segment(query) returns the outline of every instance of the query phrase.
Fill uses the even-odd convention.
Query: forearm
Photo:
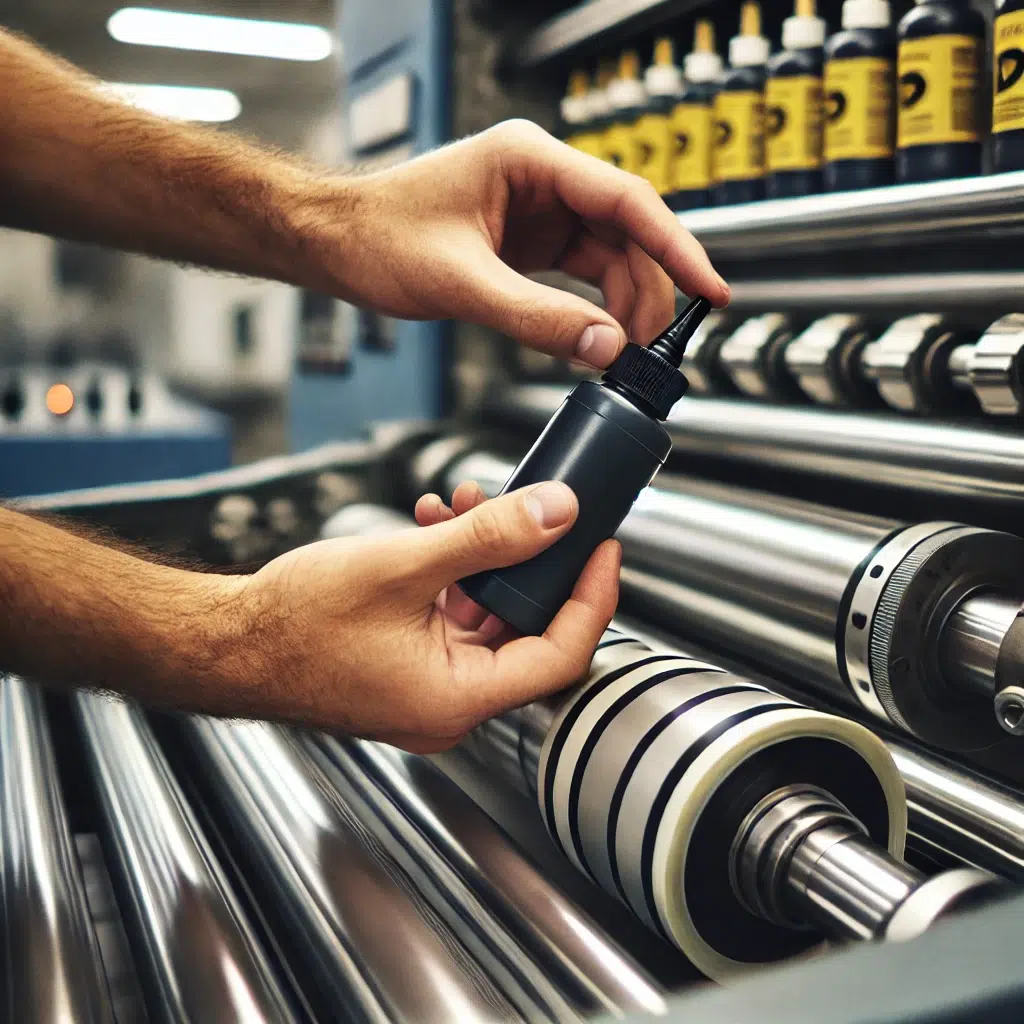
[[[328,208],[335,223],[358,201],[357,191],[341,178],[323,176],[286,157],[257,148],[218,131],[172,122],[136,110],[99,93],[95,80],[0,29],[0,221],[10,226],[94,242],[171,259],[337,292],[334,276],[315,255],[318,215]]]
[[[155,564],[82,538],[31,517],[0,508],[0,671],[12,671],[47,683],[66,686],[87,685],[123,693],[165,707],[215,711],[247,706],[245,673],[235,668],[251,623],[243,612],[244,578],[191,572]]]

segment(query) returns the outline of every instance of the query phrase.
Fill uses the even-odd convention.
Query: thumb
[[[612,363],[627,342],[623,326],[605,310],[580,296],[531,280],[512,269],[495,254],[489,252],[479,260],[476,275],[476,287],[470,294],[470,305],[463,317],[507,334],[524,345],[563,359],[575,359],[603,369]]]
[[[419,576],[432,595],[460,579],[481,571],[503,567],[525,561],[547,548],[567,532],[575,521],[578,513],[578,502],[571,489],[563,482],[547,482],[517,490],[482,503],[459,517],[433,526],[423,528],[408,539],[419,547],[413,560],[420,568]]]

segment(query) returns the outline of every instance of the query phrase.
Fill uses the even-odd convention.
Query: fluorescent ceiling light
[[[119,83],[104,83],[102,90],[129,104],[162,116],[179,120],[214,122],[226,122],[237,118],[242,109],[238,96],[233,92],[221,89],[179,86]]]
[[[119,42],[180,49],[256,56],[301,61],[319,61],[329,56],[333,48],[333,37],[326,29],[314,25],[207,15],[133,7],[117,10],[109,19],[107,25],[110,35]]]

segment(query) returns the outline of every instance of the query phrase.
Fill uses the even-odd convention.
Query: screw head
[[[1017,685],[1011,685],[1004,688],[996,694],[994,701],[994,709],[997,721],[1002,729],[1008,733],[1017,736],[1024,735],[1024,687]]]

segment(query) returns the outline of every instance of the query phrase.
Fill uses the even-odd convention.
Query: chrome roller
[[[85,750],[103,820],[105,843],[120,904],[135,942],[135,959],[142,976],[152,1019],[176,1024],[208,1019],[223,1024],[292,1024],[295,1020],[270,964],[169,767],[139,707],[80,690],[72,699],[85,741]]]
[[[786,401],[802,398],[802,393],[786,367],[783,356],[786,347],[794,336],[796,329],[792,318],[783,313],[767,313],[747,320],[722,343],[719,352],[719,363],[737,389],[748,396],[779,401]]]
[[[3,944],[7,970],[6,1019],[21,1024],[114,1024],[115,1018],[63,798],[41,691],[15,675],[0,678],[0,763],[2,767],[3,805],[0,833],[5,913]]]
[[[698,480],[659,476],[660,487],[644,490],[616,535],[624,547],[623,595],[627,603],[671,629],[684,622],[688,637],[722,647],[757,664],[824,691],[930,743],[953,749],[975,749],[993,744],[1006,733],[1024,734],[1024,688],[1016,688],[1016,677],[1024,667],[1024,540],[1010,534],[939,521],[908,525]],[[493,494],[514,467],[511,462],[480,453],[452,461],[433,484],[446,494],[478,473],[484,490]],[[634,586],[632,571],[644,573],[645,585]]]
[[[805,395],[818,404],[858,408],[881,405],[877,390],[862,372],[861,357],[865,347],[871,340],[871,333],[863,317],[847,314],[833,314],[816,320],[786,346],[782,356],[787,368]]]
[[[1024,410],[1024,314],[1014,313],[1003,317],[993,323],[974,345],[959,345],[950,355],[949,368],[955,384],[973,392],[985,413],[998,416],[1019,416]]]
[[[681,369],[689,384],[690,392],[694,394],[726,394],[735,393],[736,389],[729,376],[722,367],[719,356],[722,346],[730,336],[727,315],[720,311],[712,311],[703,321],[688,343],[682,360]]]

